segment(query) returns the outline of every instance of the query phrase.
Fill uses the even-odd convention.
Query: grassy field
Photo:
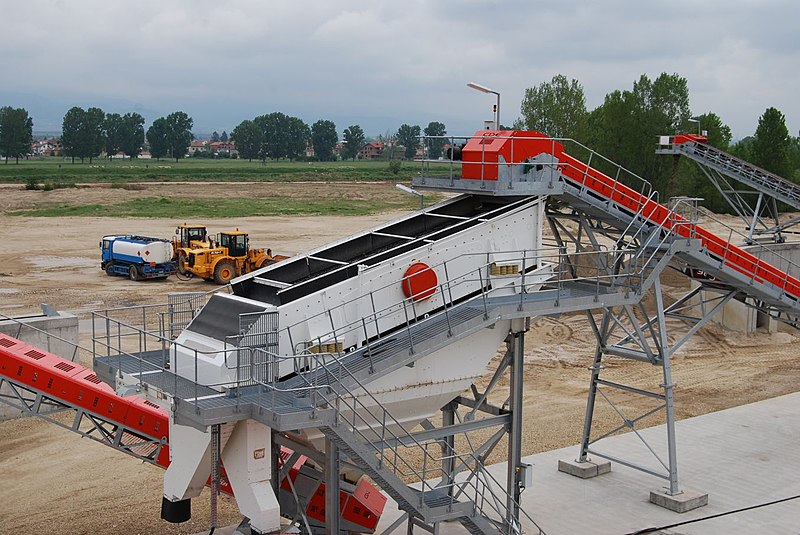
[[[58,157],[0,165],[0,183],[24,186],[25,191],[20,187],[5,190],[0,201],[0,213],[13,216],[50,217],[135,217],[142,216],[164,218],[318,215],[364,215],[395,210],[412,210],[418,207],[419,199],[398,191],[392,186],[399,182],[407,183],[422,170],[418,162],[402,162],[398,173],[391,172],[388,161],[314,163],[302,162],[252,162],[233,160],[185,159],[178,162],[145,160],[96,160],[92,163],[74,163]],[[443,196],[428,191],[425,195],[426,205],[440,200]]]
[[[415,210],[419,204],[416,199],[398,195],[388,195],[386,199],[361,200],[357,199],[333,200],[323,197],[301,197],[288,199],[284,197],[228,199],[149,197],[116,203],[102,203],[82,204],[78,202],[38,208],[9,211],[6,215],[40,217],[140,217],[145,214],[149,217],[160,218],[227,217],[264,216],[320,215],[358,216],[395,210]],[[440,199],[440,195],[425,196],[432,203]]]
[[[5,164],[0,164],[0,183],[24,184],[28,183],[68,185],[78,183],[121,182],[248,181],[365,181],[406,180],[420,172],[420,164],[413,162],[403,162],[398,173],[391,172],[388,161],[294,162],[249,162],[245,160],[215,160],[190,158],[179,160],[118,160],[96,159],[90,164],[77,161],[73,164],[70,159],[52,157]]]

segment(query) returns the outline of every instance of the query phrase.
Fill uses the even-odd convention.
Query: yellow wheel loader
[[[281,255],[273,255],[271,249],[249,249],[249,234],[238,230],[222,232],[217,235],[216,243],[212,240],[209,248],[189,249],[186,265],[187,272],[194,275],[221,285],[227,284],[233,278],[266,266],[289,257]]]
[[[187,266],[190,251],[194,249],[206,249],[210,247],[210,243],[207,234],[207,227],[203,225],[190,225],[185,223],[176,227],[175,236],[172,240],[173,258],[179,275],[185,275],[189,274]]]

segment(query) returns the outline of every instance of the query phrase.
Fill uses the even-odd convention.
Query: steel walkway
[[[675,255],[691,269],[690,273],[703,272],[706,281],[714,281],[739,290],[744,295],[758,300],[764,309],[796,316],[800,315],[800,280],[696,224],[691,224],[683,217],[657,202],[655,195],[646,195],[616,181],[561,151],[558,156],[561,163],[558,173],[564,188],[562,196],[567,203],[604,218],[611,224],[624,228],[629,226],[642,230],[662,226],[679,237],[700,239],[701,247],[695,250],[679,252]]]
[[[278,431],[287,431],[317,427],[331,423],[336,411],[327,407],[327,400],[313,397],[320,389],[332,396],[358,388],[414,362],[431,353],[485,328],[491,327],[500,320],[550,315],[637,303],[674,255],[698,249],[699,241],[681,238],[659,251],[653,251],[650,262],[643,270],[649,277],[636,289],[606,284],[592,284],[585,281],[563,282],[556,288],[545,288],[536,292],[497,297],[475,297],[465,302],[448,307],[429,317],[353,351],[336,355],[306,355],[315,365],[309,370],[265,388],[261,385],[242,387],[223,392],[200,385],[164,369],[162,351],[96,357],[94,368],[99,377],[115,386],[118,373],[140,378],[150,386],[176,398],[175,418],[178,423],[204,428],[209,425],[253,418]]]
[[[685,156],[707,167],[724,174],[754,189],[800,210],[800,186],[727,153],[689,136],[674,136],[669,145],[657,150],[657,154],[668,154]]]

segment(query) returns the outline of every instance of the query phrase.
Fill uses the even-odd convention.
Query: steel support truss
[[[468,392],[458,397],[441,409],[442,416],[440,425],[426,418],[416,430],[392,439],[385,438],[372,442],[370,446],[381,450],[386,457],[406,455],[405,449],[421,444],[440,451],[441,469],[429,470],[440,478],[433,484],[454,500],[476,500],[475,496],[460,496],[465,486],[452,485],[455,480],[487,480],[486,463],[489,458],[506,440],[508,467],[506,481],[491,478],[479,500],[486,503],[475,503],[481,510],[495,512],[473,532],[518,535],[523,534],[522,523],[526,526],[525,533],[544,534],[543,530],[520,506],[526,466],[521,462],[522,412],[524,348],[524,336],[529,327],[528,319],[513,320],[505,343],[506,351],[498,360],[490,378],[483,386],[473,384]],[[309,443],[294,439],[290,435],[276,433],[273,438],[276,448],[282,445],[294,450],[294,455],[304,455],[324,469],[326,486],[330,489],[336,489],[343,472],[359,472],[358,463],[350,463],[331,439],[325,441],[325,452],[314,449]],[[407,533],[413,533],[416,529],[435,534],[440,532],[440,522],[428,524],[418,517],[405,513],[380,533],[388,535],[404,525]],[[326,492],[326,510],[336,510],[338,493]],[[299,529],[314,533],[303,514],[296,521]],[[295,457],[282,462],[279,477],[284,478]],[[337,533],[335,524],[326,523],[325,533]],[[299,511],[303,511],[306,504],[295,493]]]
[[[587,462],[592,455],[636,469],[668,481],[668,495],[680,494],[675,432],[674,390],[671,368],[671,357],[730,300],[737,295],[739,290],[697,285],[671,304],[665,303],[660,274],[652,286],[652,299],[643,299],[633,304],[585,312],[596,339],[596,347],[592,363],[589,367],[590,379],[581,443],[577,463]],[[548,215],[551,230],[560,247],[574,251],[599,250],[604,247],[643,247],[642,238],[604,220],[576,210],[567,213],[551,210]],[[617,357],[648,364],[657,369],[658,388],[627,384],[606,378],[609,373],[604,364],[608,359]],[[650,464],[631,461],[602,449],[601,440],[622,432],[633,432],[654,459]],[[665,445],[657,446],[650,444],[639,430],[646,426],[645,419],[662,413],[666,429]],[[620,425],[594,433],[597,401],[604,401],[620,419]],[[615,399],[613,392],[651,399],[649,407],[632,414]],[[608,266],[609,274],[614,267]]]
[[[436,425],[427,418],[421,425],[422,430],[411,433],[402,439],[375,443],[390,452],[413,442],[422,443],[439,442],[442,466],[439,487],[452,491],[454,481],[459,477],[471,480],[483,473],[488,459],[505,438],[507,447],[507,478],[504,490],[501,481],[494,481],[494,489],[479,498],[496,503],[484,509],[505,512],[505,518],[491,518],[497,534],[518,535],[523,533],[522,522],[535,531],[526,528],[525,533],[536,533],[544,535],[544,531],[520,506],[521,495],[524,490],[524,472],[528,467],[522,463],[522,428],[524,360],[524,336],[529,327],[528,319],[512,321],[512,327],[505,342],[506,350],[485,386],[472,385],[469,392],[459,396],[441,409],[442,415],[441,425]],[[439,524],[426,525],[417,518],[404,514],[381,533],[387,535],[404,524],[408,533],[412,533],[415,527],[434,534],[439,534]],[[457,491],[452,497],[456,499],[461,497]]]
[[[751,245],[755,240],[754,236],[769,236],[777,243],[783,243],[785,239],[783,232],[799,223],[800,217],[795,217],[781,222],[777,202],[775,198],[758,191],[737,189],[729,178],[722,173],[715,169],[696,162],[701,170],[719,193],[743,221],[747,230],[746,242]],[[755,197],[755,202],[751,201]]]
[[[146,462],[156,464],[161,450],[165,442],[144,436],[131,429],[116,422],[109,421],[99,414],[90,412],[80,407],[72,406],[0,375],[0,387],[6,386],[10,394],[0,396],[1,401],[24,412],[28,416],[35,416],[108,446]]]

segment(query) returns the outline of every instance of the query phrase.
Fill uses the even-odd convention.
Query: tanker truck
[[[166,279],[171,273],[175,273],[175,267],[172,261],[173,252],[171,243],[165,239],[134,235],[108,235],[103,237],[100,243],[101,253],[101,268],[110,276],[116,275],[127,276],[134,281],[157,278]]]

